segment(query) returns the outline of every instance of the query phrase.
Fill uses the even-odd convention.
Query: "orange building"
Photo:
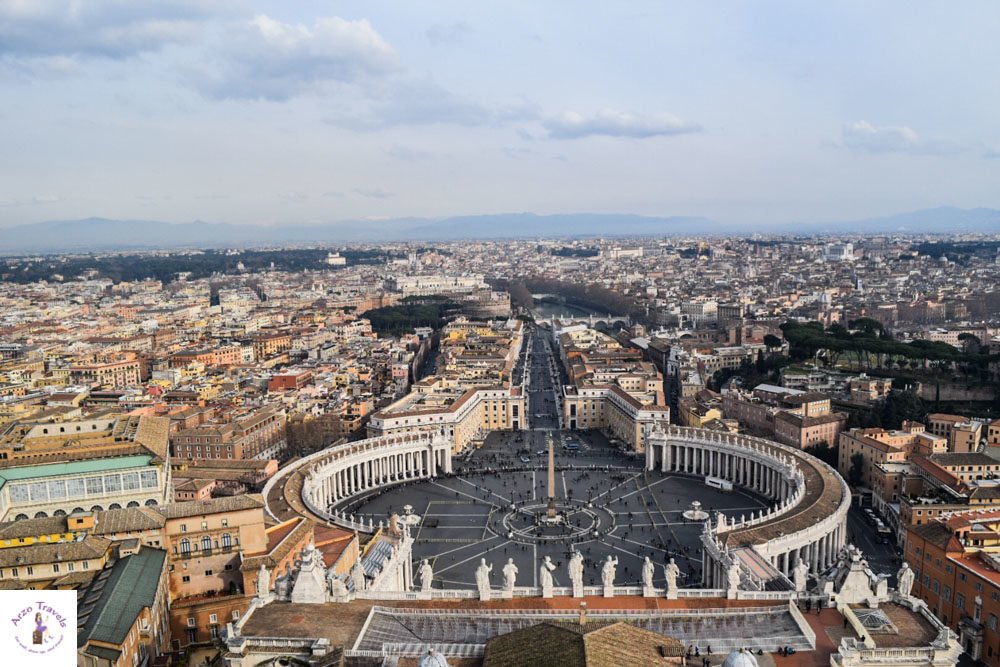
[[[927,602],[929,609],[958,634],[964,649],[975,660],[980,660],[992,667],[1000,667],[1000,510],[966,512],[920,525],[911,525],[906,528],[905,558],[916,574],[912,594]]]

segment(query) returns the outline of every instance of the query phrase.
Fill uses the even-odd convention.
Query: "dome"
[[[752,652],[740,648],[740,650],[731,652],[722,663],[722,667],[758,667],[758,663]]]
[[[433,649],[430,649],[427,654],[426,654],[419,660],[418,667],[449,667],[446,658]]]

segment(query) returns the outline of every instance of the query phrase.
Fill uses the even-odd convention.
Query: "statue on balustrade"
[[[505,591],[512,592],[515,586],[516,577],[519,571],[512,558],[508,558],[508,560],[502,571],[503,575],[503,586]]]
[[[910,596],[915,577],[914,572],[910,567],[908,563],[904,562],[897,574],[897,587],[899,594],[905,597]]]
[[[480,600],[488,602],[491,598],[490,574],[493,569],[493,565],[486,563],[485,558],[481,558],[481,561],[475,572],[475,578],[479,594]]]
[[[608,555],[602,567],[602,582],[605,588],[613,587],[616,573],[616,568],[618,564],[618,558]]]
[[[645,589],[653,589],[654,566],[648,555],[644,560],[642,571],[642,584]]]
[[[793,570],[793,579],[795,591],[801,593],[805,591],[807,587],[807,579],[809,571],[809,567],[800,556]]]
[[[730,565],[727,572],[728,591],[731,596],[735,596],[735,594],[739,589],[741,581],[741,575],[739,563],[735,556],[731,556],[731,565]]]
[[[543,597],[551,598],[553,595],[553,580],[552,573],[555,569],[555,564],[552,564],[550,556],[545,556],[543,561],[540,566],[539,574]]]
[[[421,589],[422,592],[431,592],[433,576],[433,569],[428,560],[424,558],[420,567],[418,573],[420,579]]]
[[[675,562],[674,558],[671,558],[664,569],[667,589],[667,596],[672,599],[675,599],[677,595],[677,580],[680,573],[680,568]]]
[[[573,596],[578,598],[583,596],[583,584],[584,562],[582,554],[578,551],[574,550],[568,562],[568,572],[573,591]]]

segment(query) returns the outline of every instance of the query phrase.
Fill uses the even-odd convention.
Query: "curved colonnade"
[[[374,531],[377,527],[370,524],[365,525],[332,510],[336,504],[370,490],[399,483],[431,478],[452,472],[451,445],[444,436],[423,432],[415,432],[410,434],[397,434],[377,437],[332,447],[305,458],[296,465],[296,474],[302,477],[301,499],[310,512],[324,519],[349,530]]]
[[[693,428],[671,426],[651,433],[647,441],[646,469],[722,479],[770,499],[776,504],[771,510],[730,523],[723,521],[707,526],[704,535],[704,586],[724,586],[727,571],[735,550],[748,547],[780,574],[790,578],[800,557],[812,573],[817,575],[832,565],[847,540],[847,515],[851,499],[846,483],[830,466],[797,449],[762,438]],[[743,572],[749,580],[759,579],[761,574],[744,564]]]

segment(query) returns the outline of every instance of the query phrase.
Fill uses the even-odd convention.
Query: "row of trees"
[[[438,330],[445,324],[448,315],[457,312],[458,305],[449,301],[437,301],[433,302],[409,303],[375,309],[364,312],[361,316],[370,320],[373,330],[379,333],[394,335],[411,332],[417,327],[430,327]]]
[[[801,360],[816,357],[822,352],[828,364],[835,367],[843,358],[857,368],[870,369],[910,366],[916,368],[932,363],[941,368],[960,368],[969,374],[980,374],[987,371],[989,362],[1000,360],[1000,355],[990,355],[983,352],[978,340],[970,334],[963,334],[964,350],[943,342],[920,340],[905,343],[895,340],[879,321],[868,318],[860,318],[849,323],[849,328],[837,323],[825,328],[816,321],[805,323],[790,321],[780,325],[785,338],[789,343],[791,358]]]
[[[93,272],[116,283],[150,279],[156,279],[166,284],[174,280],[179,273],[188,274],[193,280],[220,274],[233,274],[266,270],[273,266],[277,270],[293,272],[308,270],[333,270],[325,261],[328,249],[284,249],[279,250],[244,250],[238,254],[209,250],[197,254],[149,255],[133,254],[98,256],[79,256],[36,260],[0,259],[0,280],[21,284],[52,279],[53,274],[60,274],[66,281],[78,279]],[[340,254],[347,258],[348,264],[382,263],[393,254],[374,250],[344,250]]]

